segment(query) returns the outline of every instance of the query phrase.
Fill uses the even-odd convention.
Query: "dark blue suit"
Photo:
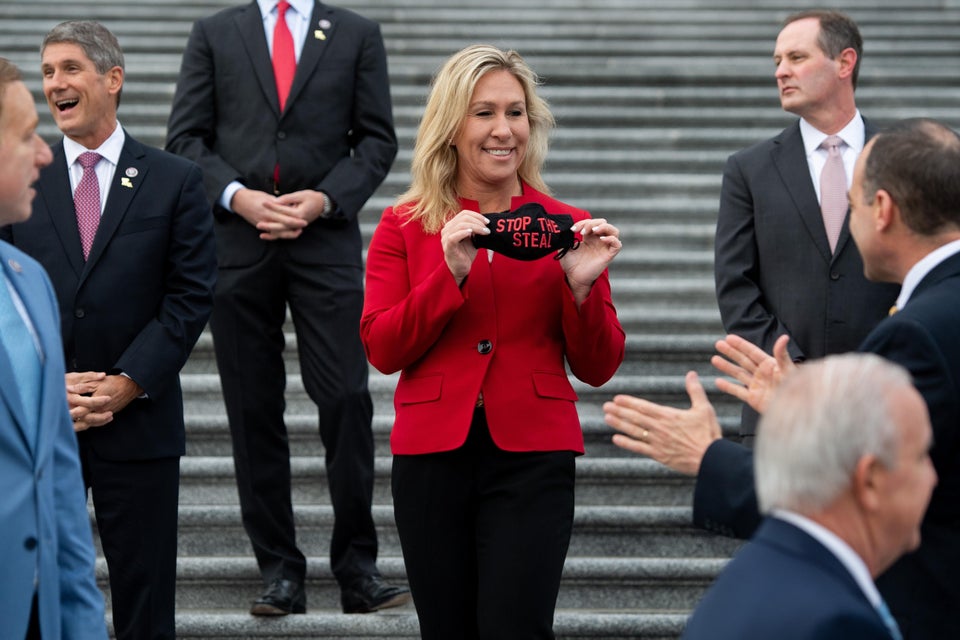
[[[939,478],[921,527],[922,541],[919,550],[905,556],[878,578],[877,584],[899,624],[906,640],[960,638],[960,621],[955,610],[960,598],[960,428],[960,258],[957,253],[934,268],[918,285],[903,310],[881,322],[867,337],[858,350],[875,353],[907,368],[928,406],[934,433],[934,445],[931,456]],[[759,520],[753,484],[752,453],[722,440],[711,445],[703,459],[694,496],[694,523],[720,533],[748,536]]]
[[[114,624],[121,639],[136,628],[152,637],[173,637],[179,455],[185,454],[183,407],[179,373],[209,318],[216,275],[216,257],[211,215],[198,167],[188,160],[142,145],[127,134],[88,260],[83,259],[63,144],[53,146],[53,163],[41,171],[30,220],[4,229],[3,236],[42,264],[51,277],[59,302],[63,348],[67,371],[98,371],[127,374],[144,389],[145,397],[133,400],[106,425],[81,432],[78,437],[85,482],[91,488],[104,551],[110,571]]]
[[[881,618],[844,565],[823,545],[804,531],[785,521],[772,518],[765,520],[751,541],[738,552],[704,596],[689,621],[682,638],[686,640],[891,640],[891,635]]]
[[[42,354],[41,366],[40,407],[34,435],[24,427],[26,417],[17,390],[20,377],[13,370],[0,341],[0,488],[0,547],[3,551],[3,574],[0,580],[0,617],[5,638],[25,638],[31,610],[31,601],[36,590],[41,637],[46,639],[107,640],[102,598],[94,579],[94,552],[75,439],[64,391],[64,366],[57,324],[56,300],[50,283],[39,264],[21,252],[0,241],[0,286],[5,288],[4,273],[18,294],[32,323]]]

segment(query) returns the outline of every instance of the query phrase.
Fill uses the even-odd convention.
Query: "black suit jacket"
[[[725,331],[741,336],[769,352],[779,335],[791,335],[790,352],[793,358],[818,358],[829,354],[854,350],[886,313],[898,294],[897,286],[868,282],[864,276],[862,260],[850,234],[847,220],[843,224],[835,253],[831,254],[819,204],[809,170],[798,121],[776,136],[730,156],[724,171],[715,247],[715,275],[718,301]],[[875,134],[875,129],[865,120],[866,139]]]
[[[281,114],[260,10],[256,3],[230,8],[195,23],[185,51],[168,127],[167,149],[197,162],[202,169],[208,198],[214,206],[219,258],[222,267],[251,265],[261,257],[268,243],[259,239],[259,232],[242,218],[216,205],[225,187],[236,180],[253,189],[274,193],[273,168],[279,163],[281,193],[310,189],[325,191],[338,206],[329,218],[322,218],[309,225],[298,239],[285,242],[292,258],[305,264],[361,265],[362,242],[357,219],[358,212],[386,176],[396,154],[397,144],[393,126],[386,55],[378,24],[349,11],[315,2],[307,35],[285,110]]]
[[[39,261],[50,275],[59,302],[62,334],[67,371],[125,372],[144,389],[147,397],[134,400],[107,425],[82,432],[77,436],[88,441],[102,458],[114,460],[147,459],[183,455],[185,442],[182,397],[179,374],[210,314],[216,273],[215,252],[210,210],[205,198],[199,169],[191,162],[141,144],[127,135],[89,258],[84,263],[62,141],[53,148],[53,163],[41,171],[31,217],[25,222],[4,228],[1,236]]]
[[[879,615],[845,566],[823,545],[804,531],[783,520],[767,519],[750,542],[737,553],[703,597],[690,619],[682,637],[686,640],[892,640],[892,636]]]
[[[933,269],[918,285],[904,309],[880,323],[858,349],[879,354],[908,369],[929,410],[934,433],[934,444],[931,456],[938,475],[938,482],[921,526],[922,540],[919,550],[905,556],[878,579],[878,585],[900,624],[906,639],[960,637],[960,622],[954,614],[960,598],[960,482],[960,332],[958,326],[960,303],[960,254],[956,254]],[[694,499],[694,522],[720,532],[748,535],[759,521],[753,479],[751,451],[719,440],[708,449],[698,476]]]

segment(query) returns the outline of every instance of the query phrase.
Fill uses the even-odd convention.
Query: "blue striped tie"
[[[26,428],[30,430],[31,442],[35,442],[36,428],[38,419],[41,372],[40,362],[33,336],[25,324],[12,299],[8,279],[4,276],[0,282],[0,343],[5,350],[18,382],[17,386],[26,418]]]
[[[891,636],[894,640],[903,640],[898,626],[886,603],[881,599],[877,605],[877,611],[890,632]]]

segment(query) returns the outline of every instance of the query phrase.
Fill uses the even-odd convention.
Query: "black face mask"
[[[491,232],[489,235],[473,235],[472,240],[475,247],[489,249],[514,259],[528,261],[539,259],[556,252],[554,259],[561,259],[569,249],[577,249],[582,237],[572,231],[573,217],[568,214],[548,214],[541,204],[528,203],[513,211],[488,214],[482,214],[491,221],[487,225]]]

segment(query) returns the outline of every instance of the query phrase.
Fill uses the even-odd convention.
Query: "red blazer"
[[[527,263],[496,254],[489,261],[487,251],[480,251],[462,288],[458,288],[443,258],[439,234],[426,235],[417,222],[407,224],[392,207],[386,209],[372,239],[367,257],[366,296],[360,331],[369,361],[384,374],[402,370],[395,394],[396,419],[390,439],[394,454],[419,454],[455,450],[465,442],[478,395],[482,392],[491,436],[499,448],[510,451],[585,450],[575,402],[578,398],[568,379],[564,360],[578,379],[597,387],[610,379],[624,358],[625,336],[612,303],[607,272],[599,278],[578,311],[559,262],[548,257]],[[577,221],[590,215],[524,186],[524,195],[512,199],[511,210],[531,201],[542,204],[549,213],[570,213]],[[462,208],[478,211],[478,202],[461,200]]]

